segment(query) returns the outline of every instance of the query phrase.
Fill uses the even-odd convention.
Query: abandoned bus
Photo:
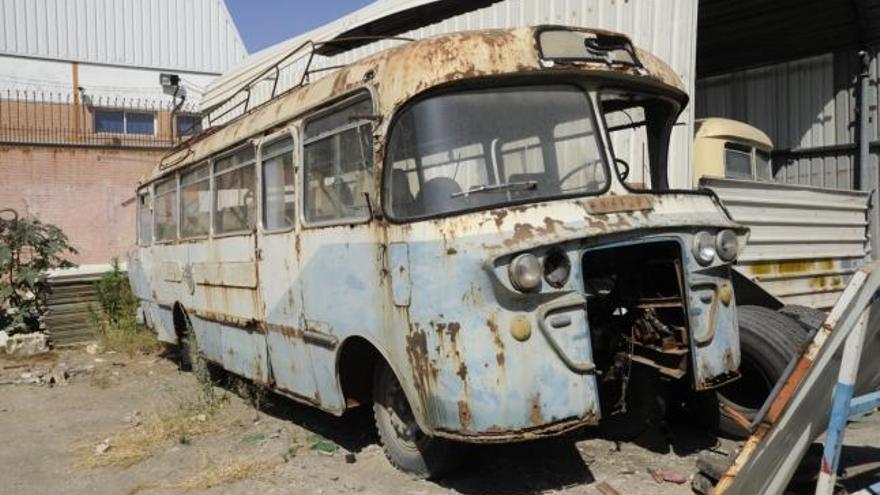
[[[146,320],[162,340],[192,349],[197,358],[336,415],[358,405],[373,405],[378,431],[388,457],[398,467],[421,476],[436,475],[447,463],[450,442],[514,442],[557,434],[593,423],[621,408],[630,376],[637,368],[693,391],[711,390],[737,378],[740,357],[734,294],[729,267],[747,235],[708,193],[669,190],[666,157],[672,126],[688,98],[677,75],[659,59],[634,47],[626,37],[609,32],[549,26],[448,34],[397,46],[295,88],[190,141],[164,159],[138,189],[139,247],[129,266]]]

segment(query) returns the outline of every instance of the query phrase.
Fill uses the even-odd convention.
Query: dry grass
[[[190,478],[176,482],[142,484],[134,487],[127,491],[125,495],[135,495],[144,491],[163,490],[205,490],[215,487],[234,483],[256,477],[267,472],[278,463],[267,460],[255,460],[248,458],[240,458],[208,466],[200,471],[200,473]]]
[[[156,336],[151,332],[139,326],[135,325],[114,326],[104,322],[99,324],[97,333],[98,341],[105,351],[114,351],[128,356],[145,355],[149,355],[158,353],[162,347]]]
[[[80,468],[87,469],[109,466],[120,466],[127,467],[136,464],[175,443],[188,444],[192,438],[221,429],[224,425],[218,413],[224,398],[216,396],[211,388],[203,389],[196,397],[188,399],[178,397],[160,411],[147,415],[140,422],[100,437],[109,439],[109,448],[101,454],[96,453],[95,448],[102,440],[96,439],[75,449],[75,465]]]

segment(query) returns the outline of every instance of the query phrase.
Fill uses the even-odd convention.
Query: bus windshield
[[[581,87],[561,86],[526,86],[459,91],[440,94],[419,101],[405,109],[395,121],[390,137],[385,170],[384,193],[386,212],[391,218],[405,220],[431,217],[516,203],[532,202],[558,197],[603,193],[609,185],[608,169],[604,159],[588,94]]]

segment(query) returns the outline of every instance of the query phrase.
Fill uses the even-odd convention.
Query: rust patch
[[[543,413],[542,412],[540,398],[540,393],[536,393],[531,400],[530,409],[530,420],[532,424],[536,426],[540,425],[544,423]]]
[[[466,381],[467,379],[467,367],[465,363],[461,362],[458,369],[456,373],[462,381]]]
[[[458,401],[458,406],[459,422],[463,430],[468,431],[471,420],[471,414],[467,402],[463,400]]]
[[[487,325],[491,334],[496,351],[496,361],[499,368],[504,368],[505,360],[505,353],[504,355],[505,346],[503,341],[500,337],[498,326],[492,317],[488,317],[487,320]]]
[[[584,209],[587,213],[594,214],[602,214],[652,210],[654,206],[652,196],[640,194],[632,194],[628,195],[611,195],[588,199],[581,202]]]
[[[508,214],[508,211],[504,209],[500,209],[498,210],[494,210],[489,213],[494,217],[494,221],[496,225],[496,227],[500,228],[504,221],[504,220]]]
[[[765,423],[776,424],[786,405],[790,402],[791,398],[806,375],[812,366],[813,361],[806,357],[802,357],[770,406],[768,411],[764,420]]]

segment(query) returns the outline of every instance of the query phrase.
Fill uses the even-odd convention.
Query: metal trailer
[[[868,412],[879,405],[880,391],[852,399],[855,394],[864,393],[874,387],[880,372],[880,360],[860,358],[880,353],[880,263],[876,262],[864,267],[854,274],[851,281],[826,320],[797,360],[793,361],[753,424],[753,432],[710,493],[714,495],[729,494],[755,494],[774,495],[783,493],[812,442],[828,428],[817,493],[827,494],[833,485],[845,423],[851,414]],[[876,484],[867,490],[880,489]]]

